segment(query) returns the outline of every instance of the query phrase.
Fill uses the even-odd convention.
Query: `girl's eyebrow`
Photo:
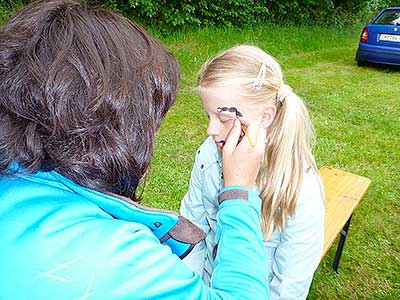
[[[217,107],[217,111],[218,113],[225,112],[229,112],[234,113],[236,117],[243,117],[243,114],[235,107]]]

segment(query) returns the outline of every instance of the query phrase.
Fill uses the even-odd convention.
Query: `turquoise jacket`
[[[269,280],[270,300],[302,300],[306,299],[315,271],[320,261],[323,249],[324,231],[324,190],[320,176],[310,169],[304,176],[296,206],[296,211],[294,216],[289,217],[287,225],[282,231],[275,230],[269,239],[264,241],[265,248],[268,256],[268,262],[263,268]],[[198,244],[195,248],[184,260],[191,269],[202,275],[205,282],[209,282],[216,272],[214,257],[217,242],[217,218],[219,206],[217,199],[223,185],[221,157],[212,138],[208,138],[200,147],[197,152],[193,168],[188,191],[181,203],[181,214],[200,226],[207,234],[205,241]]]
[[[216,258],[216,267],[211,288],[204,284],[200,276],[189,269],[179,258],[185,256],[192,246],[177,228],[183,219],[172,213],[145,210],[115,197],[82,187],[53,171],[28,174],[18,171],[14,176],[0,176],[0,300],[109,300],[114,300],[209,299],[268,299],[267,277],[264,270],[267,259],[258,222],[260,211],[260,198],[248,189],[248,200],[236,199],[223,202],[219,208],[217,233],[220,252]],[[246,191],[246,187],[231,187],[226,190],[236,188]]]

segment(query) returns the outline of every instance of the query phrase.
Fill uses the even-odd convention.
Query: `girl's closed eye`
[[[236,117],[237,116],[233,113],[226,110],[223,110],[225,107],[223,109],[219,108],[217,110],[219,118],[221,123],[227,123],[233,121]]]
[[[234,118],[224,117],[220,117],[220,122],[223,123],[227,123],[232,121],[233,119]]]

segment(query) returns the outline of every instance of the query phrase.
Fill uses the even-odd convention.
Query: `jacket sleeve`
[[[294,218],[288,222],[288,226],[281,232],[281,240],[278,244],[272,260],[272,279],[270,283],[271,299],[275,300],[279,300],[283,299],[288,300],[302,300],[306,299],[313,277],[315,271],[320,261],[323,247],[324,217],[324,211],[323,202],[318,195],[317,198],[321,200],[313,205],[308,204],[306,207],[299,207]],[[310,197],[316,197],[315,195]]]
[[[249,196],[248,201],[238,200],[229,200],[221,203],[217,216],[218,223],[217,234],[218,249],[215,261],[215,266],[212,281],[212,286],[215,290],[224,292],[235,299],[269,299],[269,288],[267,276],[268,270],[267,256],[259,223],[261,203],[260,199],[254,191],[241,187],[243,189],[247,190]],[[238,187],[232,186],[233,187],[224,188],[221,193]]]

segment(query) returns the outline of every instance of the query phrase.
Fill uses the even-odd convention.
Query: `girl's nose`
[[[218,123],[211,119],[210,118],[207,130],[207,134],[210,136],[215,136],[219,134],[219,128]]]

